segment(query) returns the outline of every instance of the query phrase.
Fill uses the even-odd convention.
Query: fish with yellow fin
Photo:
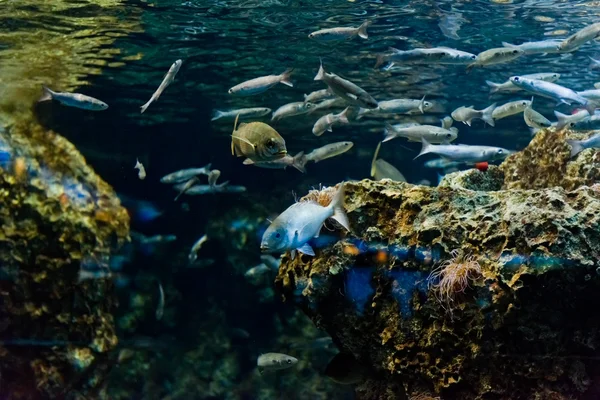
[[[279,133],[273,128],[265,123],[260,122],[240,123],[238,127],[239,114],[235,121],[232,136],[231,148],[232,154],[238,157],[246,157],[255,162],[273,161],[284,157],[287,153],[285,142]]]

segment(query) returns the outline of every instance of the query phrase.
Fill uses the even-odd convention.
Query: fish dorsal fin
[[[237,114],[236,117],[234,124],[233,132],[234,132],[238,129],[237,128],[239,117],[240,114]]]

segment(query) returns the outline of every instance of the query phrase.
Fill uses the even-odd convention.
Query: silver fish
[[[440,169],[446,169],[455,168],[461,165],[462,163],[442,158],[438,158],[440,159],[435,159],[429,160],[424,163],[425,168]]]
[[[353,146],[353,142],[349,141],[342,141],[328,144],[319,148],[313,150],[305,156],[307,161],[312,161],[316,163],[326,159],[340,155],[350,150]]]
[[[246,108],[226,111],[214,110],[213,115],[211,121],[219,120],[234,121],[239,114],[239,120],[246,120],[254,118],[258,118],[264,116],[272,112],[271,108],[261,107],[257,107],[255,108]]]
[[[290,68],[279,75],[270,75],[256,78],[246,81],[234,86],[227,91],[230,94],[241,96],[249,96],[263,93],[278,83],[281,83],[290,87],[294,87],[292,83],[289,79],[294,68]]]
[[[577,94],[591,101],[600,101],[600,90],[598,89],[594,89],[592,90],[588,90],[577,92]]]
[[[329,205],[325,207],[315,202],[309,201],[303,201],[295,203],[287,209],[272,222],[263,235],[261,243],[261,251],[265,253],[292,251],[296,250],[304,254],[315,256],[314,250],[308,243],[313,237],[317,237],[324,223],[328,218],[332,218],[342,225],[345,229],[349,230],[349,222],[344,210],[344,182],[340,186]],[[294,251],[291,256],[296,256]]]
[[[420,142],[423,137],[430,143],[448,143],[456,139],[457,133],[453,131],[436,126],[428,125],[419,125],[411,127],[396,129],[391,124],[386,124],[386,135],[382,142],[386,142],[398,137],[403,137],[413,142]]]
[[[455,40],[459,40],[460,38],[458,32],[465,21],[466,23],[466,19],[462,17],[462,13],[451,11],[451,12],[443,14],[438,25],[442,33],[448,38]]]
[[[451,116],[447,116],[440,120],[442,128],[447,129],[448,129],[451,127],[452,127],[454,121]]]
[[[304,97],[304,101],[307,102],[315,103],[322,100],[329,99],[330,99],[336,96],[327,88],[323,89],[312,92],[307,95],[305,93]]]
[[[570,104],[575,103],[583,105],[590,114],[593,114],[596,107],[595,104],[568,88],[553,83],[540,80],[530,79],[517,76],[514,76],[509,79],[513,84],[522,88],[525,90],[538,95],[556,100],[560,103]]]
[[[497,64],[509,62],[523,55],[524,51],[519,49],[513,48],[502,47],[500,48],[493,48],[482,52],[477,55],[475,60],[472,64],[468,65],[467,70],[469,70],[475,67],[482,67]]]
[[[274,121],[284,118],[308,113],[313,107],[314,109],[315,104],[308,102],[293,102],[284,105],[280,107],[274,112],[271,120]]]
[[[182,60],[179,59],[174,62],[163,79],[163,80],[157,89],[153,94],[148,102],[141,106],[141,113],[144,113],[149,106],[155,101],[159,99],[164,90],[174,81],[175,77],[179,70],[182,64]]]
[[[430,110],[433,106],[432,102],[425,101],[425,95],[421,100],[413,99],[396,99],[378,102],[378,107],[374,109],[367,109],[361,108],[356,119],[359,119],[366,115],[373,114],[381,115],[382,114],[412,114],[418,111],[422,114],[426,111]]]
[[[344,79],[333,73],[326,73],[321,62],[319,70],[314,79],[317,81],[321,80],[329,87],[332,92],[349,103],[366,108],[377,108],[378,104],[374,98],[364,90],[348,80]]]
[[[472,120],[476,118],[481,119],[485,122],[492,126],[496,126],[493,117],[493,112],[496,107],[496,103],[493,104],[482,110],[475,110],[472,105],[468,107],[463,106],[458,108],[451,113],[452,118],[456,121],[459,121],[471,126]]]
[[[487,161],[491,161],[504,158],[512,152],[503,148],[489,146],[458,145],[433,145],[422,139],[422,149],[415,159],[425,154],[435,154],[450,160],[473,163]]]
[[[526,54],[543,54],[558,53],[562,52],[558,49],[558,45],[563,41],[559,39],[550,39],[548,40],[539,41],[533,42],[526,42],[519,45],[516,45],[505,42],[501,42],[503,46],[509,48],[515,48],[521,50]]]
[[[446,47],[428,48],[420,48],[404,51],[390,47],[388,53],[377,55],[377,60],[374,68],[377,68],[386,63],[425,64],[467,64],[476,60],[477,55]]]
[[[266,353],[260,355],[257,360],[257,366],[261,375],[265,371],[274,371],[286,369],[291,367],[296,364],[299,360],[294,357],[285,354],[279,353]]]
[[[142,163],[140,163],[138,159],[136,159],[136,163],[134,167],[134,169],[138,169],[138,177],[140,180],[144,180],[146,176],[146,173],[145,168]]]
[[[580,110],[574,114],[570,115],[563,114],[557,111],[553,111],[558,120],[555,125],[557,129],[561,129],[566,126],[572,127],[578,122],[584,120],[591,116],[587,110]]]
[[[254,278],[265,274],[269,272],[270,268],[266,265],[263,263],[260,264],[247,270],[244,274],[245,277],[250,278]]]
[[[187,181],[195,176],[202,175],[209,175],[210,171],[211,163],[201,168],[193,168],[180,170],[166,175],[160,179],[160,183],[171,184]]]
[[[228,185],[229,181],[214,186],[208,185],[199,185],[193,186],[186,191],[185,195],[198,195],[213,194],[224,193],[222,194],[231,193],[242,193],[246,191],[246,187],[240,186]],[[180,184],[173,187],[177,190],[181,190],[182,186]]]
[[[518,92],[524,89],[514,85],[510,80],[510,79],[500,84],[489,81],[486,80],[486,84],[490,87],[490,94],[499,93],[507,93]],[[548,82],[555,82],[560,78],[560,74],[556,73],[537,73],[535,74],[521,75],[521,77],[529,79],[533,79],[542,80]]]
[[[539,129],[550,127],[552,125],[551,121],[550,121],[541,114],[533,109],[531,105],[524,110],[524,118],[525,122],[528,126],[532,128]]]
[[[314,125],[312,130],[313,134],[317,136],[321,136],[325,131],[332,131],[332,127],[336,124],[349,124],[349,121],[347,117],[349,106],[340,113],[336,114],[331,113],[323,116],[316,121]]]
[[[594,23],[596,24],[589,25],[567,38],[562,41],[557,47],[558,50],[562,52],[569,52],[575,50],[585,43],[598,37],[600,33],[600,23]]]
[[[600,68],[600,60],[598,60],[588,56],[591,62],[590,65],[590,69]]]
[[[59,101],[62,105],[93,111],[101,111],[107,109],[108,105],[100,100],[89,96],[77,93],[55,92],[43,85],[43,93],[38,102],[53,100]]]
[[[600,115],[595,115],[590,117],[589,117],[581,121],[571,124],[570,129],[577,131],[594,130],[600,129]]]
[[[317,111],[324,110],[335,107],[340,107],[346,105],[346,103],[344,99],[337,97],[334,98],[325,100],[324,100],[318,103],[313,107],[309,113],[313,113]]]
[[[524,111],[527,107],[531,105],[531,100],[518,100],[516,101],[512,101],[504,104],[495,108],[492,114],[492,118],[497,121],[497,120],[513,115],[518,114]]]
[[[287,154],[282,158],[276,160],[256,162],[250,159],[244,160],[243,165],[253,165],[261,168],[278,169],[285,169],[289,166],[296,168],[299,172],[306,173],[305,165],[307,161],[306,157],[302,151],[293,156],[293,157],[289,154]]]
[[[406,182],[406,180],[402,173],[392,165],[386,161],[382,159],[378,159],[378,155],[381,147],[382,142],[379,142],[376,149],[372,160],[371,167],[370,176],[376,180],[389,179],[400,182]]]
[[[188,258],[190,264],[194,263],[197,259],[198,255],[197,254],[198,252],[206,241],[208,241],[208,237],[207,234],[205,234],[199,238],[193,245],[191,248]]]
[[[600,148],[600,132],[587,139],[583,140],[566,140],[567,144],[571,145],[571,158],[578,154],[582,151],[586,149],[593,148]]]
[[[198,183],[199,183],[199,180],[197,176],[195,176],[190,179],[183,185],[182,186],[179,192],[175,198],[174,197],[174,201],[176,201],[192,187]]]
[[[367,27],[372,23],[369,21],[365,21],[358,28],[352,27],[340,27],[324,29],[318,30],[313,32],[308,35],[309,38],[324,42],[347,40],[351,39],[357,36],[363,39],[368,39]]]
[[[208,184],[211,186],[215,186],[217,181],[221,174],[221,171],[216,169],[212,170],[211,170],[208,176]]]

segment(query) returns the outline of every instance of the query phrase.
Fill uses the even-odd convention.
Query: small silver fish
[[[347,40],[351,39],[357,36],[363,39],[368,39],[367,27],[372,23],[369,21],[365,21],[358,28],[352,27],[340,27],[324,29],[318,30],[313,32],[308,35],[309,38],[324,42]]]
[[[327,88],[323,89],[312,92],[308,95],[304,94],[304,101],[306,102],[315,103],[322,100],[329,99],[330,99],[336,96]]]
[[[340,107],[346,105],[346,103],[344,99],[337,97],[334,98],[325,100],[324,100],[318,103],[313,107],[309,113],[313,113],[317,111],[329,109],[329,108]]]
[[[201,168],[194,168],[179,170],[164,176],[160,180],[161,183],[170,184],[178,183],[187,181],[193,177],[200,175],[209,175],[211,166],[211,162],[205,166]]]
[[[425,168],[440,169],[444,169],[455,168],[461,165],[461,163],[449,160],[442,158],[438,158],[440,159],[435,159],[429,160],[424,163]]]
[[[316,81],[323,81],[329,88],[332,92],[349,103],[366,108],[377,108],[378,104],[374,98],[364,90],[355,84],[345,79],[344,79],[333,73],[326,73],[321,62],[319,70],[314,79]]]
[[[332,131],[332,127],[336,124],[348,124],[349,122],[347,117],[349,109],[349,106],[340,113],[336,114],[331,113],[323,116],[316,121],[312,129],[313,134],[317,136],[321,136],[325,131]]]
[[[421,151],[415,158],[415,159],[425,154],[435,154],[450,160],[473,163],[487,161],[492,161],[497,159],[501,159],[511,154],[511,151],[499,147],[470,145],[432,145],[423,138]]]
[[[556,100],[560,103],[570,104],[575,103],[583,105],[590,114],[593,114],[596,106],[593,102],[583,97],[572,90],[554,83],[538,80],[525,78],[518,76],[514,76],[509,79],[513,84],[520,87],[525,90],[538,95]]]
[[[270,75],[256,78],[246,81],[234,86],[227,91],[230,94],[241,96],[248,96],[263,93],[278,83],[293,87],[292,83],[289,79],[294,68],[291,68],[278,75]]]
[[[194,263],[197,259],[198,255],[197,254],[203,245],[204,243],[208,241],[208,237],[207,234],[205,234],[199,238],[193,245],[188,256],[188,259],[190,264]]]
[[[486,81],[486,83],[490,88],[490,94],[499,93],[507,93],[518,92],[524,89],[514,85],[510,80],[510,79],[500,84],[489,81]],[[549,82],[555,82],[560,78],[560,74],[556,73],[535,73],[537,74],[520,75],[524,78],[541,80]]]
[[[296,168],[299,172],[306,173],[305,165],[307,161],[304,152],[300,152],[293,156],[287,154],[282,158],[276,160],[260,162],[256,162],[249,158],[243,161],[243,165],[253,165],[257,167],[263,168],[276,169],[285,169],[289,166]]]
[[[562,52],[558,49],[558,45],[563,41],[560,39],[551,39],[547,40],[532,42],[526,42],[519,45],[516,45],[505,42],[501,42],[504,47],[518,49],[523,51],[525,55],[534,54],[543,54],[558,53]]]
[[[425,101],[425,95],[421,100],[411,99],[396,99],[378,102],[378,107],[374,109],[367,109],[361,108],[356,119],[359,119],[366,115],[372,114],[376,115],[393,114],[413,114],[418,112],[422,114],[426,111],[430,110],[433,106],[432,102]]]
[[[421,142],[422,137],[423,138],[432,143],[448,143],[456,139],[457,133],[453,131],[436,126],[428,125],[420,125],[398,129],[395,129],[391,124],[386,124],[386,135],[382,142],[386,142],[398,137],[403,137],[413,142]]]
[[[89,96],[77,93],[55,92],[43,85],[43,93],[38,102],[53,100],[59,101],[62,105],[93,111],[100,111],[105,110],[109,107],[107,104],[99,100]]]
[[[182,64],[182,60],[179,59],[174,62],[163,79],[157,90],[155,91],[148,102],[141,106],[141,113],[144,113],[149,106],[155,101],[159,99],[164,90],[174,81],[175,77],[179,70]]]
[[[472,105],[468,107],[463,106],[458,108],[451,113],[452,118],[456,121],[459,121],[471,126],[472,120],[476,118],[481,119],[485,122],[492,126],[496,126],[493,117],[493,112],[496,107],[496,103],[493,104],[482,110],[475,110]]]
[[[566,140],[567,144],[571,145],[571,158],[575,156],[585,149],[594,148],[600,148],[600,132],[587,139],[583,140]]]
[[[523,55],[525,51],[515,48],[500,47],[502,48],[493,48],[482,52],[477,55],[475,61],[467,66],[467,71],[468,71],[475,67],[482,67],[497,64],[509,62]]]
[[[161,320],[163,316],[164,312],[165,302],[165,296],[164,291],[162,285],[160,281],[158,281],[159,296],[159,300],[155,314],[157,320]]]
[[[590,116],[588,110],[580,110],[574,114],[570,115],[563,114],[557,111],[553,111],[558,120],[555,124],[556,129],[561,129],[567,126],[571,127],[578,122],[584,120]]]
[[[374,68],[377,68],[386,63],[427,64],[466,64],[475,61],[477,56],[473,54],[458,50],[446,47],[428,48],[416,48],[411,50],[403,51],[390,47],[388,53],[381,54],[377,55],[377,60]]]
[[[562,52],[569,52],[578,49],[582,45],[587,42],[594,39],[599,36],[600,32],[600,23],[595,23],[585,27],[569,37],[563,40],[557,47],[558,50]]]
[[[577,94],[591,101],[600,101],[600,90],[596,89],[592,89],[594,90],[588,90],[577,92]]]
[[[174,197],[174,201],[176,201],[192,187],[198,183],[199,183],[199,180],[197,176],[194,176],[185,183],[181,188],[179,192],[175,198]]]
[[[495,108],[492,114],[492,118],[496,121],[507,117],[513,115],[518,114],[524,111],[527,107],[531,105],[531,101],[527,100],[518,100],[516,101],[512,101],[504,104]]]
[[[271,121],[276,121],[288,117],[300,115],[308,113],[311,109],[315,107],[315,104],[308,102],[293,102],[284,105],[278,108],[273,114]]]
[[[246,187],[233,185],[228,185],[229,181],[227,181],[220,184],[211,186],[212,185],[197,185],[193,186],[186,191],[185,194],[193,196],[197,195],[214,194],[222,193],[223,194],[227,194],[242,193],[246,191]],[[182,185],[175,185],[175,190],[181,190]]]
[[[316,163],[321,161],[344,153],[350,150],[353,146],[353,142],[349,141],[342,141],[328,144],[319,148],[313,150],[305,156],[307,161],[312,161]]]
[[[279,353],[266,353],[260,355],[257,360],[257,365],[259,373],[261,374],[265,371],[274,371],[286,369],[291,367],[296,364],[299,360],[294,357],[285,354]]]
[[[109,279],[120,276],[121,275],[106,269],[98,270],[90,270],[80,269],[78,272],[78,283],[88,280]]]
[[[256,107],[254,108],[248,108],[238,109],[226,111],[214,110],[213,115],[211,121],[219,120],[230,121],[234,121],[239,114],[239,120],[246,120],[261,117],[271,113],[271,109],[264,107]]]
[[[145,168],[142,163],[140,163],[138,159],[136,159],[136,163],[134,167],[134,169],[137,169],[138,171],[138,177],[140,180],[144,180],[146,177],[146,173]]]
[[[532,128],[536,129],[540,129],[549,127],[553,124],[540,113],[534,110],[530,104],[524,111],[524,120],[527,125]]]

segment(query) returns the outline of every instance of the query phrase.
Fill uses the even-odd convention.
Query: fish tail
[[[348,218],[344,209],[344,182],[342,182],[332,201],[329,207],[333,208],[333,214],[331,218],[335,220],[347,230],[350,231],[350,226]]]
[[[423,108],[426,95],[426,93],[421,100],[419,104],[418,109],[420,110],[421,114],[424,114],[424,108]]]
[[[141,113],[144,113],[151,103],[152,103],[153,99],[151,98],[149,101],[140,107],[141,109]]]
[[[325,73],[325,71],[323,67],[322,59],[320,57],[320,66],[317,74],[314,78],[315,81],[323,80]]]
[[[338,116],[338,121],[339,123],[348,124],[349,122],[348,118],[348,114],[350,107],[346,107]]]
[[[482,114],[481,119],[493,127],[495,126],[495,122],[492,115],[497,105],[497,103],[493,103],[493,104],[483,110],[482,109]]]
[[[386,142],[391,140],[397,137],[398,136],[396,131],[392,125],[388,123],[386,123],[385,126],[386,129],[384,131],[384,138],[382,141],[382,142]]]
[[[288,68],[287,70],[283,72],[280,76],[280,83],[284,84],[290,87],[293,87],[293,83],[289,80],[292,72],[294,71],[294,68]]]
[[[498,92],[499,90],[500,84],[498,84],[488,80],[486,80],[486,84],[490,87],[490,94],[493,94]]]
[[[307,159],[303,151],[301,151],[293,157],[293,162],[292,166],[302,173],[306,173],[306,169],[305,166],[307,162]]]
[[[571,146],[571,151],[570,156],[571,158],[575,156],[585,149],[582,143],[582,141],[575,140],[571,140],[567,139],[566,143]]]
[[[425,154],[427,154],[431,152],[431,145],[426,139],[422,138],[422,147],[420,153],[413,159],[415,159]]]
[[[38,100],[38,102],[40,102],[52,100],[54,92],[44,85],[42,87],[43,91],[42,95]]]
[[[376,57],[376,64],[374,65],[374,69],[376,69],[380,67],[384,64],[388,62],[389,57],[385,54],[378,54]]]
[[[357,31],[358,36],[363,39],[367,39],[368,37],[367,28],[371,23],[372,22],[367,20],[361,24]]]
[[[556,116],[558,121],[556,124],[556,128],[559,129],[559,130],[564,128],[568,123],[568,116],[557,111],[554,111],[555,116]]]
[[[222,118],[224,114],[224,112],[219,110],[214,110],[212,116],[211,121],[213,121]]]
[[[512,48],[516,48],[519,46],[506,42],[502,42],[502,46],[505,47]]]

